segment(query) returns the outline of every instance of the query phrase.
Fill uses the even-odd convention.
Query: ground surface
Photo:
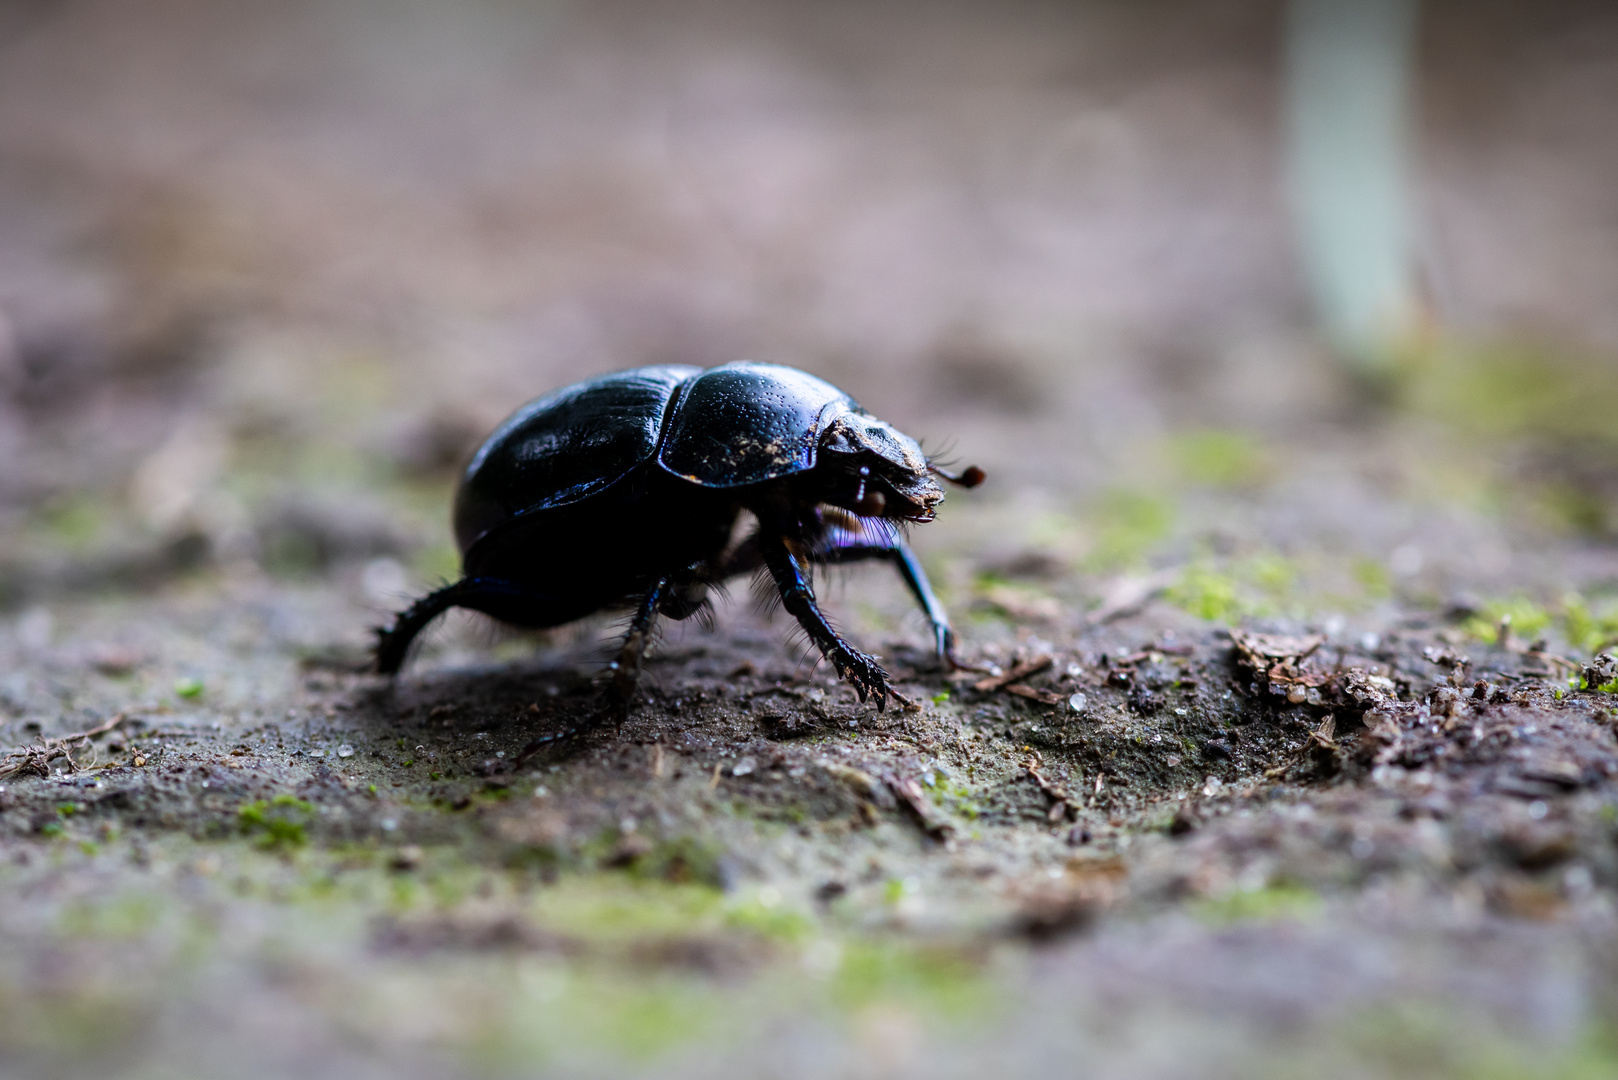
[[[1005,506],[955,508],[954,555],[920,541],[962,620],[967,656],[1019,680],[936,672],[896,582],[862,569],[829,601],[853,635],[878,649],[918,708],[877,714],[808,660],[781,617],[766,621],[745,598],[721,607],[714,630],[682,626],[661,641],[646,678],[647,699],[627,722],[524,760],[532,739],[577,724],[598,709],[606,624],[538,643],[452,625],[393,683],[353,671],[378,605],[363,590],[400,569],[385,556],[312,577],[200,567],[151,589],[37,601],[12,618],[4,640],[9,774],[0,793],[7,1055],[38,1072],[216,1071],[245,1061],[264,1075],[504,1073],[546,1062],[562,1071],[892,1075],[1071,1071],[1117,1075],[1250,1075],[1258,1065],[1286,1074],[1599,1075],[1612,1068],[1613,888],[1618,885],[1617,672],[1565,660],[1614,630],[1601,596],[1506,604],[1532,642],[1479,600],[1456,612],[1394,598],[1362,559],[1360,596],[1335,596],[1327,616],[1274,614],[1309,602],[1295,559],[1205,554],[1134,573],[1080,573],[1038,548],[991,567],[971,559],[973,524],[994,528]]]
[[[179,4],[19,6],[0,78],[5,285],[0,414],[0,1055],[8,1074],[133,1076],[1609,1076],[1618,1071],[1618,670],[1598,657],[1618,648],[1618,382],[1600,344],[1465,345],[1462,333],[1413,344],[1401,377],[1367,391],[1308,345],[1268,173],[1266,5],[1188,5],[1174,35],[1109,6],[1029,10],[993,27],[955,11],[931,29],[703,7],[690,26],[484,5],[446,22],[428,4],[384,35],[361,11],[247,23]],[[744,354],[799,363],[838,381],[879,414],[991,475],[913,536],[979,673],[939,672],[902,586],[877,567],[829,575],[820,589],[837,625],[884,660],[915,709],[863,707],[739,581],[712,624],[666,628],[629,721],[531,755],[531,743],[594,715],[614,617],[534,638],[448,617],[397,681],[362,673],[371,627],[456,567],[446,524],[457,463],[502,414],[549,385],[637,362],[720,362]],[[1435,39],[1435,101],[1467,100],[1469,62],[1512,107],[1435,149],[1437,201],[1482,223],[1460,241],[1545,271],[1491,277],[1487,258],[1465,262],[1463,314],[1527,309],[1606,339],[1608,265],[1514,242],[1524,219],[1604,251],[1603,173],[1604,37],[1588,37],[1565,82],[1500,83],[1500,51],[1534,72],[1577,18]],[[1535,131],[1534,214],[1488,213],[1516,131]]]

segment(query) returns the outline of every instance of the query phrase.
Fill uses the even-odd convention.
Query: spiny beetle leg
[[[612,665],[613,675],[611,686],[612,707],[620,726],[627,717],[628,711],[638,686],[644,657],[653,624],[660,604],[669,588],[669,579],[663,578],[657,581],[643,598],[634,614],[617,659]]]
[[[761,537],[760,548],[786,609],[799,623],[842,678],[850,682],[861,702],[872,696],[879,711],[884,711],[888,695],[897,696],[885,671],[874,658],[857,650],[837,634],[820,610],[814,596],[805,562],[777,535]]]
[[[933,629],[938,659],[945,672],[969,668],[955,656],[955,636],[944,607],[933,591],[923,568],[901,536],[895,535],[886,543],[835,544],[814,557],[816,561],[828,564],[841,564],[874,559],[882,559],[892,564],[927,617]]]
[[[554,602],[551,597],[516,583],[497,578],[479,577],[463,579],[447,585],[417,600],[403,612],[398,613],[390,626],[377,629],[374,650],[375,668],[378,673],[392,675],[402,667],[412,643],[431,621],[454,606],[479,611],[505,621],[534,626],[555,625],[558,620],[552,617]]]

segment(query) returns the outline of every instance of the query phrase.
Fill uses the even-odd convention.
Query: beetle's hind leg
[[[396,615],[390,626],[375,628],[375,641],[373,649],[375,671],[381,674],[395,675],[403,665],[415,640],[430,622],[449,609],[461,605],[471,592],[475,591],[476,583],[462,580],[450,584],[414,601],[410,607]]]
[[[660,578],[642,598],[633,615],[616,661],[611,665],[613,672],[612,693],[625,711],[628,707],[638,685],[656,617],[662,615],[675,620],[682,620],[702,614],[708,609],[707,581],[695,571]]]
[[[413,642],[431,621],[450,608],[459,607],[479,611],[502,621],[525,626],[553,626],[566,619],[558,613],[555,599],[550,596],[502,579],[477,577],[463,579],[445,586],[419,599],[396,617],[390,626],[377,628],[374,649],[375,669],[379,674],[395,675],[403,665]]]
[[[639,683],[644,658],[656,617],[662,607],[670,603],[675,594],[667,577],[656,582],[637,605],[616,659],[608,665],[613,674],[602,703],[583,721],[568,729],[536,738],[518,753],[514,764],[519,768],[539,752],[554,750],[595,730],[606,720],[620,725],[626,720]]]

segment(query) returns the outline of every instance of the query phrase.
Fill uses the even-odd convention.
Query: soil
[[[1062,313],[1066,270],[934,225],[1053,213],[1049,191],[987,171],[980,205],[927,182],[953,145],[936,131],[887,163],[895,201],[871,195],[872,140],[899,120],[944,124],[954,70],[873,63],[843,20],[800,53],[775,54],[785,14],[735,28],[716,12],[669,39],[582,14],[556,32],[610,71],[446,68],[429,95],[393,66],[316,57],[317,95],[269,92],[318,26],[213,23],[181,4],[142,30],[109,5],[19,27],[8,82],[49,92],[53,124],[10,105],[0,135],[39,167],[8,173],[1,197],[31,211],[11,278],[0,390],[0,1058],[14,1075],[579,1076],[1599,1076],[1618,1071],[1618,546],[1611,366],[1598,346],[1424,344],[1402,376],[1369,390],[1309,345],[1270,248],[1276,210],[1250,207],[1238,258],[1188,253],[1178,278],[1130,277],[1140,320],[1126,326]],[[446,522],[458,463],[500,416],[548,386],[633,362],[727,360],[762,341],[990,478],[911,537],[958,626],[970,672],[941,671],[902,583],[878,566],[824,574],[818,588],[837,625],[882,660],[913,707],[863,706],[745,581],[703,621],[664,626],[629,718],[598,723],[617,614],[536,636],[450,615],[396,680],[365,673],[370,628],[456,567]],[[862,292],[895,278],[879,251],[822,244],[826,222],[860,215],[914,237],[913,264],[938,267],[962,244],[998,299],[962,324],[958,278],[936,275],[877,312]],[[1011,31],[952,14],[929,48],[998,40],[969,74],[1014,116],[1046,101],[1024,71],[1049,29],[1033,8]],[[782,127],[822,141],[828,174],[785,172],[716,209],[699,198],[723,154]],[[1222,86],[1235,139],[1255,125],[1245,70],[1178,59],[1204,86],[1118,106],[1148,134]],[[617,135],[678,75],[693,101],[651,186]],[[498,138],[544,93],[602,116],[545,119],[572,156],[507,161]],[[1241,58],[1257,19],[1186,5],[1202,30],[1174,48]],[[1197,313],[1223,274],[1257,324],[1238,328]],[[1095,35],[1146,52],[1128,15],[1086,16]],[[222,40],[245,49],[241,71],[179,65]],[[1218,152],[1168,140],[1213,190]],[[1062,202],[1086,248],[1111,219]],[[684,190],[704,211],[650,201],[647,191]],[[1147,183],[1153,206],[1197,202]],[[994,160],[976,126],[957,145]],[[454,104],[489,107],[487,130]]]

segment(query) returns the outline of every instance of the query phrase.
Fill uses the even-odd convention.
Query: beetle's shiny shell
[[[685,366],[646,366],[565,386],[522,407],[491,435],[468,465],[457,494],[454,519],[456,539],[464,556],[481,537],[521,516],[575,504],[601,493],[654,458],[662,470],[703,488],[729,488],[764,482],[814,468],[819,436],[831,420],[843,412],[864,412],[852,398],[826,381],[789,367],[741,362],[706,370]]]

